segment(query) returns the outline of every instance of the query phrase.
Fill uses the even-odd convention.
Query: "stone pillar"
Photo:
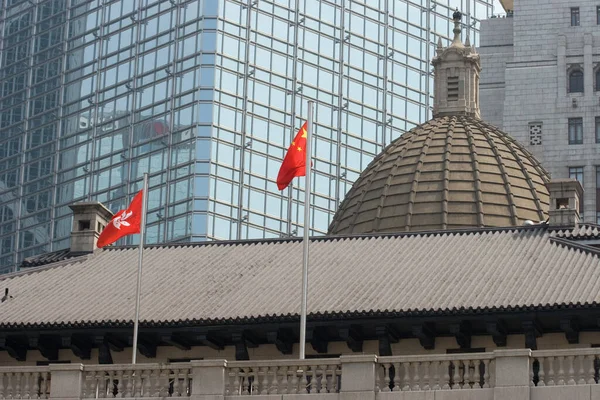
[[[354,356],[341,356],[340,359],[342,367],[342,377],[340,395],[339,400],[374,400],[376,396],[375,390],[377,358],[377,355],[358,355]]]
[[[583,189],[580,183],[574,179],[552,179],[546,185],[550,194],[549,227],[553,229],[573,229],[580,221],[580,214],[579,216],[580,203],[583,198]]]
[[[192,387],[190,400],[223,400],[225,396],[225,382],[227,362],[226,360],[203,360],[199,361],[191,361],[192,377]]]
[[[515,349],[513,350],[494,350],[495,369],[494,400],[530,400],[530,391],[531,349]]]
[[[82,392],[83,364],[50,364],[49,368],[51,376],[50,399],[75,400],[81,399]]]
[[[559,104],[562,103],[562,99],[565,99],[567,95],[567,76],[566,53],[566,37],[559,34],[557,42],[557,73],[558,79],[557,92],[557,96]],[[569,103],[566,107],[572,107]]]
[[[595,93],[593,71],[594,71],[593,56],[593,49],[592,47],[593,41],[591,33],[585,33],[584,36],[584,53],[583,51],[584,59],[583,67],[584,69],[584,91],[586,99],[592,103],[587,103],[584,105],[594,107],[595,105],[593,102]],[[594,142],[592,139],[592,143]]]
[[[113,216],[113,213],[101,203],[97,202],[79,202],[69,206],[73,211],[73,223],[72,227],[70,249],[72,253],[92,253],[97,247],[97,242],[101,233]]]

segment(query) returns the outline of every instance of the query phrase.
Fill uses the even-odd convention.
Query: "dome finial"
[[[481,69],[480,59],[471,43],[468,33],[464,45],[461,41],[461,22],[462,14],[458,9],[453,13],[454,29],[454,39],[448,48],[442,48],[439,42],[436,51],[436,56],[432,61],[435,70],[434,75],[434,108],[433,113],[434,117],[445,115],[469,115],[479,118],[479,73]]]
[[[454,37],[453,41],[451,45],[451,46],[460,47],[464,47],[464,46],[461,41],[460,37],[461,33],[461,22],[462,14],[457,7],[454,13],[453,12],[454,30],[453,28]]]

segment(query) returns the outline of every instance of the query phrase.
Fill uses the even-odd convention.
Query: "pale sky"
[[[500,0],[494,0],[494,13],[497,14],[503,14],[504,12],[504,10],[501,5],[499,1]]]

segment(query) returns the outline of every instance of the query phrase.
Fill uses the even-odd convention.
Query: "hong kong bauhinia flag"
[[[129,207],[125,210],[118,211],[105,228],[100,235],[97,244],[98,248],[101,248],[112,243],[125,236],[140,233],[143,196],[143,190],[140,190],[133,199]]]
[[[307,122],[305,122],[296,135],[294,139],[289,147],[279,171],[277,179],[277,185],[279,190],[283,190],[290,184],[294,177],[305,176],[306,170],[306,154],[307,126]]]

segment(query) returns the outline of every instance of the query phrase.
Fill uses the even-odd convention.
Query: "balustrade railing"
[[[502,350],[486,353],[378,357],[372,356],[347,356],[335,359],[236,361],[197,361],[189,363],[120,365],[88,365],[29,367],[0,367],[0,400],[65,398],[65,387],[69,398],[141,398],[190,397],[194,389],[194,395],[215,394],[215,384],[223,386],[223,393],[228,396],[344,393],[342,373],[351,384],[344,389],[353,392],[358,381],[365,391],[372,391],[374,385],[377,392],[457,390],[472,390],[493,388],[497,379],[502,388],[514,380],[516,386],[522,387],[528,380],[531,387],[579,385],[595,385],[600,383],[600,349],[592,348],[575,349],[534,351],[524,350]],[[375,366],[375,380],[360,381],[359,376],[372,376]],[[480,391],[481,395],[489,396],[489,392]],[[78,379],[81,385],[72,386]],[[541,393],[548,391],[533,389]],[[525,374],[529,365],[529,375]]]
[[[336,393],[340,391],[341,378],[342,372],[340,360],[327,360],[327,364],[320,360],[307,360],[303,361],[293,360],[280,361],[230,362],[226,370],[226,395],[255,395],[278,394],[303,394]]]
[[[530,380],[530,384],[537,387],[571,385],[596,384],[599,382],[600,367],[600,349],[594,348],[590,349],[554,350],[532,351],[532,358]]]
[[[48,399],[50,391],[50,374],[47,367],[17,367],[13,368],[1,368],[0,373],[0,399]]]
[[[189,364],[181,363],[163,364],[111,365],[86,366],[83,373],[82,398],[104,398],[123,397],[127,398],[148,397],[189,397],[191,386],[191,369]]]
[[[378,357],[378,369],[376,375],[376,390],[381,392],[400,391],[418,391],[439,390],[488,388],[492,386],[493,368],[493,353],[477,353],[473,354],[440,355],[422,356]]]

